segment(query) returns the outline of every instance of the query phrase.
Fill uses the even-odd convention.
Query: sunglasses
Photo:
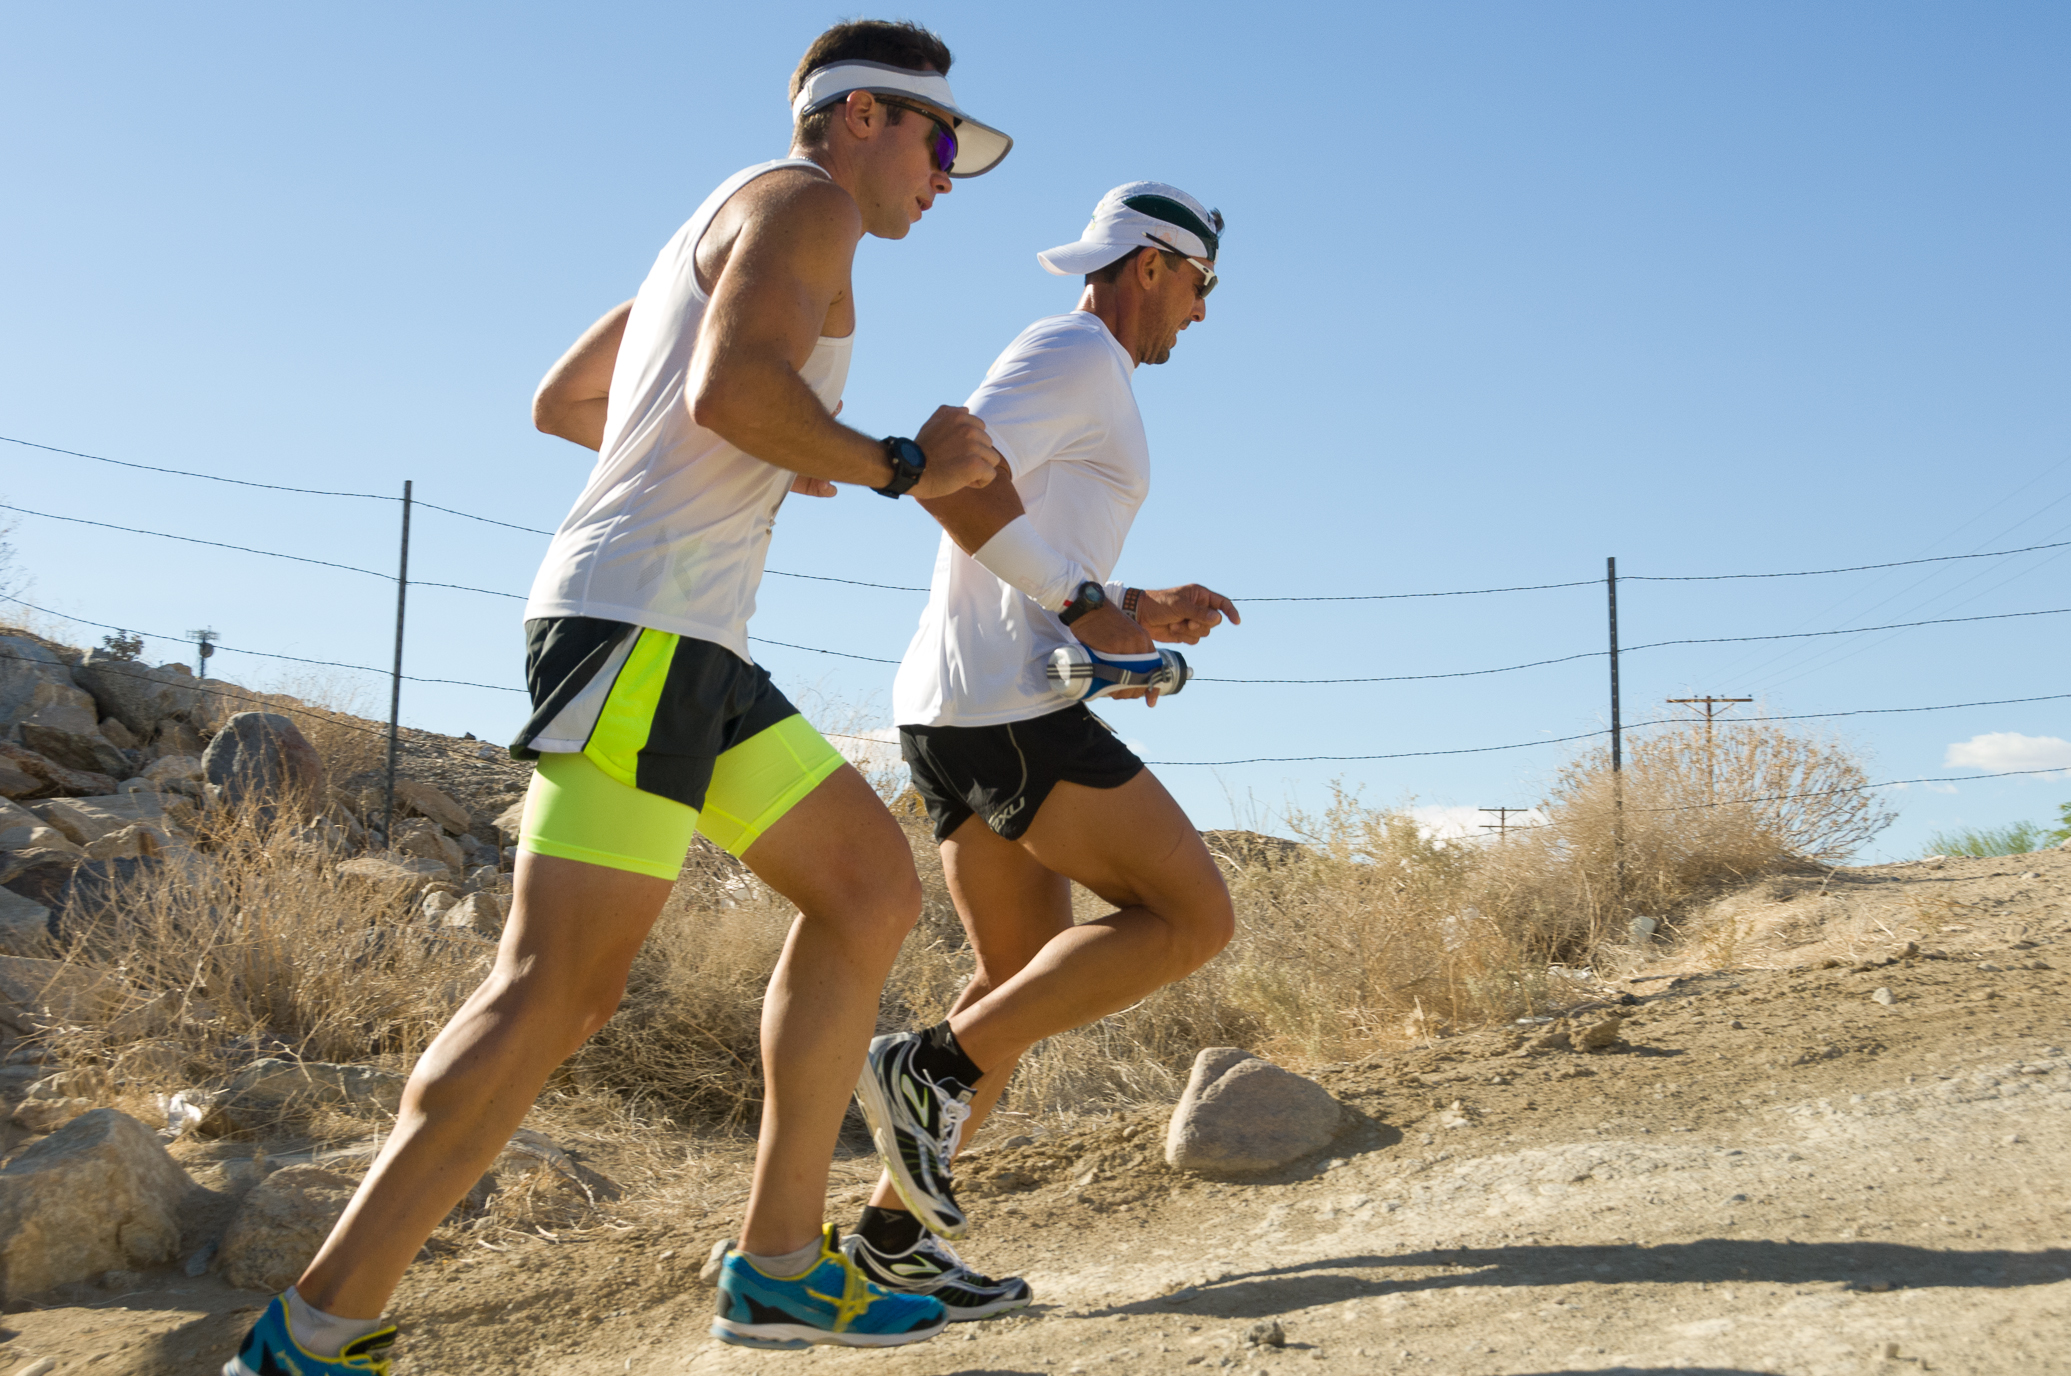
[[[1194,288],[1197,299],[1204,300],[1214,289],[1218,281],[1218,275],[1212,263],[1203,259],[1187,255],[1182,250],[1150,237],[1162,248],[1183,257],[1202,273],[1203,281]]]
[[[879,95],[877,99],[880,103],[921,115],[933,124],[934,131],[930,140],[932,157],[937,170],[946,173],[954,166],[958,152],[958,142],[952,129],[933,112],[921,106]]]

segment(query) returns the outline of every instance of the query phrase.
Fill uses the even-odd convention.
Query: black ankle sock
[[[924,1229],[919,1220],[911,1213],[901,1209],[887,1209],[865,1204],[855,1232],[880,1253],[891,1254],[902,1253],[910,1249],[919,1241]]]
[[[914,1053],[912,1062],[931,1077],[937,1079],[949,1078],[957,1081],[967,1089],[975,1086],[984,1073],[969,1057],[960,1045],[948,1021],[944,1021],[920,1033],[921,1043]]]

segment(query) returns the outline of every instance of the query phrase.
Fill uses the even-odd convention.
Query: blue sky
[[[1238,598],[1398,593],[1600,579],[1607,554],[1630,576],[1817,569],[2071,540],[2071,289],[2066,147],[2071,17],[2058,5],[1504,4],[1139,8],[935,4],[910,12],[950,40],[959,99],[1018,140],[998,172],[960,185],[903,244],[867,241],[858,256],[859,337],[844,419],[874,433],[910,433],[936,403],[959,401],[1023,324],[1073,304],[1074,287],[1035,268],[1033,251],[1071,238],[1106,187],[1143,176],[1179,183],[1229,216],[1220,289],[1169,365],[1138,373],[1155,483],[1118,575],[1138,584],[1201,580]],[[11,6],[0,105],[0,434],[90,453],[269,482],[420,497],[528,527],[555,525],[583,481],[586,453],[529,430],[527,399],[542,370],[591,319],[633,291],[662,242],[724,175],[785,148],[785,77],[832,9],[773,2],[757,6]],[[1118,703],[1109,715],[1156,761],[1379,754],[1548,740],[1603,726],[1606,666],[1597,658],[1485,677],[1329,688],[1201,683],[1152,712]],[[40,606],[155,632],[212,624],[232,646],[384,666],[394,597],[380,579],[21,516],[13,537]],[[1919,706],[2067,692],[2071,618],[2043,616],[1829,639],[1643,650],[1623,661],[1628,721],[1692,693],[1755,697],[1785,714]],[[1192,655],[1203,678],[1359,677],[1475,670],[1602,649],[1601,586],[1394,602],[1261,603]],[[2071,607],[2063,551],[1808,579],[1626,585],[1620,599],[1627,645]],[[393,504],[286,495],[140,473],[0,444],[0,502],[385,570],[396,556]],[[1375,801],[1457,808],[1530,804],[1566,746],[1462,756],[1159,769],[1204,827],[1321,805],[1337,777]],[[1952,757],[2071,763],[2030,741],[2071,738],[2071,701],[1836,720],[1884,779],[1953,776]],[[921,511],[856,491],[784,508],[772,569],[924,584],[936,534]],[[754,631],[772,639],[896,659],[920,609],[917,596],[772,577]],[[521,678],[518,602],[426,588],[413,594],[408,673],[516,685]],[[1934,829],[2047,817],[2071,791],[2064,776],[1908,788],[1875,857],[1914,853]],[[411,557],[418,578],[523,592],[542,538],[424,512]],[[761,656],[788,687],[885,723],[890,667],[772,648]],[[523,716],[517,694],[408,684],[408,723],[502,740]],[[278,665],[225,653],[223,675],[268,684]]]

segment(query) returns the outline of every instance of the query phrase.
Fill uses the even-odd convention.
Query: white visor
[[[1125,254],[1145,247],[1157,247],[1214,263],[1218,253],[1223,217],[1173,185],[1143,180],[1116,187],[1101,197],[1087,226],[1077,241],[1038,253],[1038,261],[1048,272],[1063,276],[1085,275],[1114,262]]]
[[[862,90],[881,95],[909,95],[947,114],[957,141],[957,154],[948,175],[958,178],[974,177],[994,168],[1011,150],[1013,139],[995,128],[976,121],[958,107],[946,78],[937,73],[911,70],[873,62],[853,61],[816,69],[808,77],[793,103],[794,121],[846,97],[850,92]]]

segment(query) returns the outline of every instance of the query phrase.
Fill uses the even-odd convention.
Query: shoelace
[[[945,1174],[950,1173],[950,1161],[959,1143],[963,1126],[971,1112],[970,1106],[958,1099],[945,1097],[940,1102],[942,1121],[940,1136],[940,1157]]]
[[[867,1280],[849,1256],[840,1250],[823,1253],[823,1257],[830,1256],[840,1264],[844,1278],[843,1294],[838,1298],[815,1291],[807,1287],[807,1293],[813,1297],[834,1304],[836,1310],[833,1331],[842,1332],[869,1308],[872,1301]]]

